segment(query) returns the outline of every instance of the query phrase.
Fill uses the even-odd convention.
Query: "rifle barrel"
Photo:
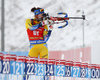
[[[52,17],[46,17],[49,19],[54,21],[58,20],[58,21],[63,20],[76,19],[81,19],[85,20],[85,15],[82,15],[82,17],[54,17],[50,18]],[[43,21],[43,19],[42,19],[34,19],[32,20]],[[56,19],[57,20],[55,20],[55,19]]]
[[[67,17],[70,19],[83,19],[83,17]]]

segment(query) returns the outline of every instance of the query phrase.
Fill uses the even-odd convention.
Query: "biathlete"
[[[27,56],[32,57],[36,57],[40,56],[40,58],[48,58],[48,50],[47,43],[46,43],[48,40],[51,34],[53,26],[51,25],[49,25],[50,30],[49,31],[47,24],[46,26],[46,21],[42,19],[45,17],[43,17],[44,11],[44,9],[40,8],[35,8],[35,7],[31,9],[31,12],[33,12],[35,16],[34,17],[36,18],[32,19],[26,19],[26,22],[25,23],[28,36],[30,44],[30,48],[29,55]],[[33,20],[36,19],[40,19],[44,21]]]

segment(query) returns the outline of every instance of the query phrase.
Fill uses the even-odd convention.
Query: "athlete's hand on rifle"
[[[51,20],[44,20],[39,23],[43,26],[46,25],[51,25],[55,22]]]
[[[49,30],[53,30],[53,26],[51,24],[49,27]]]

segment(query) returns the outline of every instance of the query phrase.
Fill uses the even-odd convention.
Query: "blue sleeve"
[[[52,30],[49,30],[48,33],[44,38],[46,42],[49,40]]]
[[[34,25],[28,28],[31,30],[34,30],[39,28],[41,25],[39,24],[35,24],[37,25]]]
[[[47,35],[45,36],[50,37],[52,30],[49,30]]]

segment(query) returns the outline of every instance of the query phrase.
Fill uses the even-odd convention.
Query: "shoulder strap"
[[[33,19],[31,19],[31,24],[34,25]]]

